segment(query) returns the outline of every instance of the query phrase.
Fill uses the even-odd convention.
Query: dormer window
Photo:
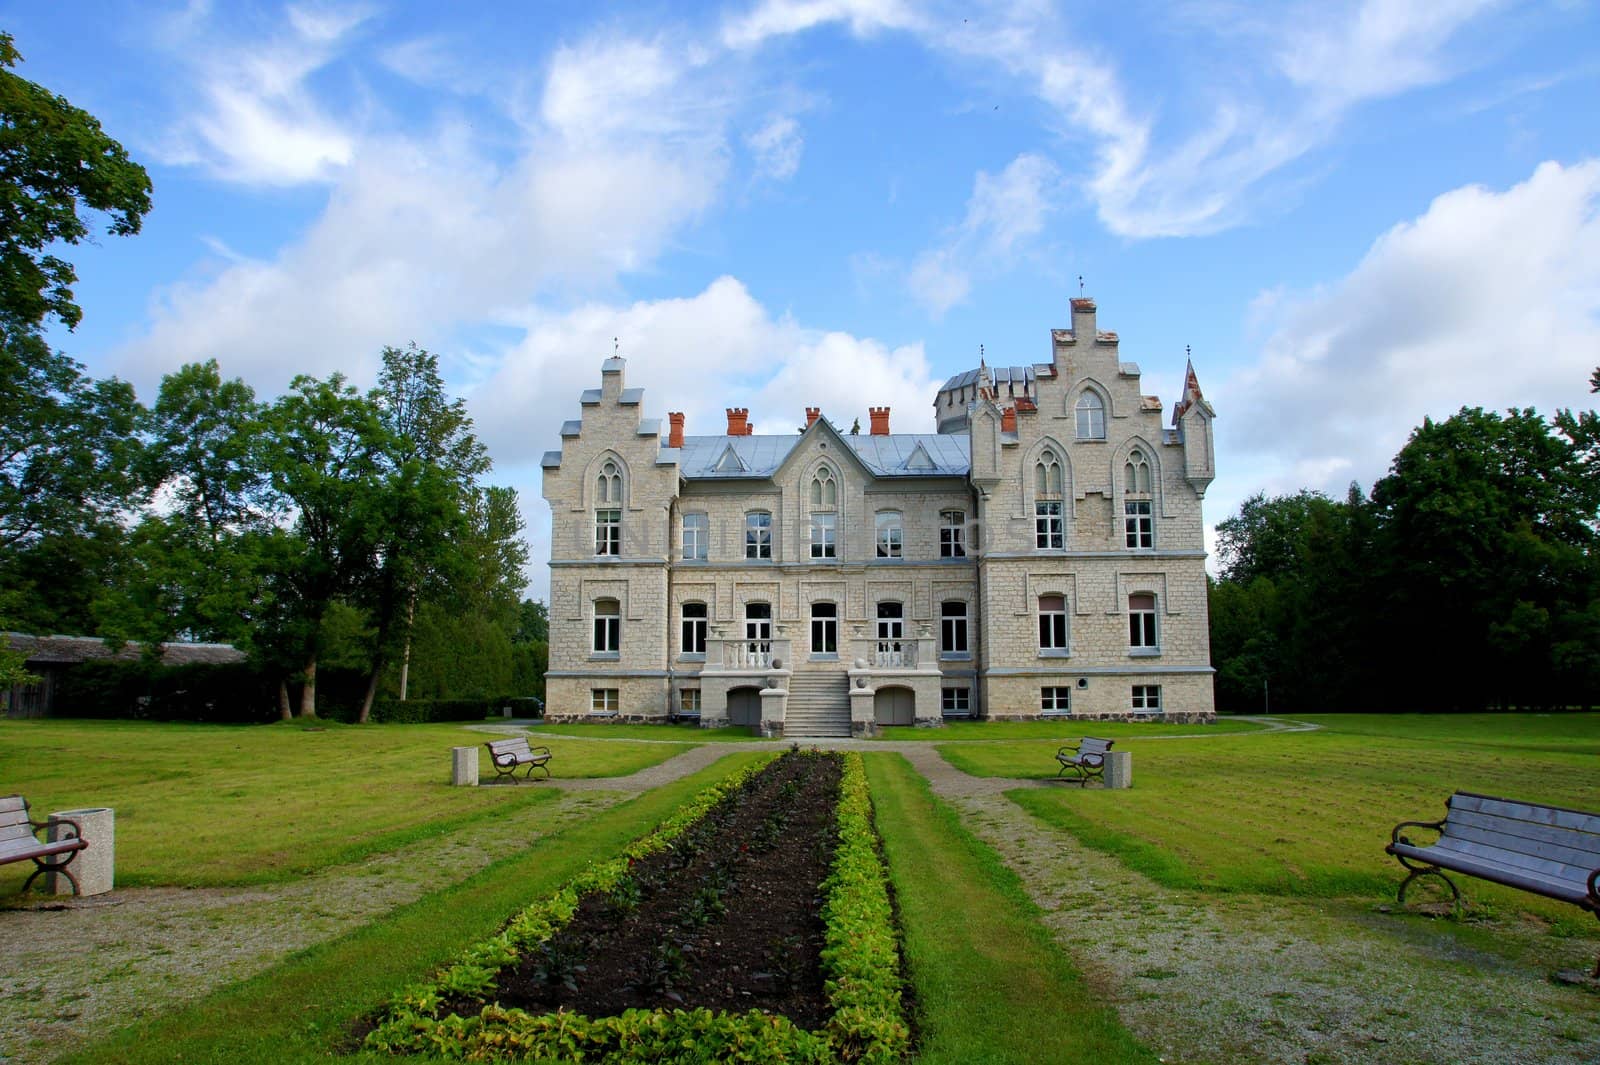
[[[1104,440],[1106,435],[1104,406],[1099,396],[1091,390],[1085,390],[1080,396],[1075,406],[1076,422],[1076,435],[1078,440]]]

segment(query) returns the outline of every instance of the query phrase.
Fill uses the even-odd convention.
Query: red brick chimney
[[[806,428],[810,428],[820,417],[820,408],[816,407],[806,407]]]
[[[748,413],[748,408],[726,408],[727,420],[727,436],[740,436],[749,435],[750,429],[747,423]]]
[[[890,435],[889,421],[890,415],[890,407],[869,407],[870,423],[870,435]]]
[[[685,414],[681,412],[669,412],[668,416],[670,428],[668,446],[672,448],[682,448],[684,444],[684,436]]]
[[[1017,413],[1015,407],[1007,407],[1002,410],[1002,415],[1001,428],[1003,432],[1014,433],[1017,431]]]

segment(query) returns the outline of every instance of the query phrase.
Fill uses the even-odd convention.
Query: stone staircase
[[[789,693],[785,711],[784,736],[791,738],[846,738],[851,736],[848,677],[842,669],[823,671],[796,671],[789,678]]]

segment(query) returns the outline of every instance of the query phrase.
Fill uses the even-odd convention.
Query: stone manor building
[[[808,406],[804,431],[758,436],[743,408],[728,408],[725,433],[686,436],[684,415],[670,413],[668,431],[644,415],[644,390],[625,387],[623,358],[603,362],[600,387],[581,394],[582,417],[561,426],[562,448],[543,457],[543,493],[553,512],[547,713],[552,719],[654,721],[696,716],[702,725],[745,724],[798,736],[869,734],[884,724],[939,724],[952,717],[1213,720],[1201,503],[1214,474],[1213,417],[1191,366],[1167,427],[1160,399],[1141,394],[1139,366],[1120,360],[1117,334],[1098,331],[1093,300],[1072,299],[1072,328],[1052,330],[1049,362],[1013,368],[981,366],[949,380],[935,398],[937,433],[892,433],[888,407],[870,407],[870,432],[849,435]]]

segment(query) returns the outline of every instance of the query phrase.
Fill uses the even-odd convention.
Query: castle
[[[1052,330],[1049,363],[968,371],[949,380],[936,397],[937,433],[891,434],[889,408],[872,407],[867,435],[844,434],[812,407],[799,434],[755,435],[745,408],[729,408],[725,433],[686,436],[683,414],[671,413],[665,440],[658,420],[643,418],[643,390],[625,388],[623,358],[603,362],[600,388],[582,393],[582,417],[561,426],[562,448],[543,455],[543,493],[553,512],[547,714],[552,720],[697,718],[703,726],[738,724],[796,736],[870,735],[887,724],[937,725],[952,717],[1214,720],[1201,500],[1214,475],[1213,413],[1190,366],[1168,428],[1159,399],[1141,394],[1139,366],[1120,360],[1116,333],[1098,331],[1093,300],[1072,299],[1072,328]]]

